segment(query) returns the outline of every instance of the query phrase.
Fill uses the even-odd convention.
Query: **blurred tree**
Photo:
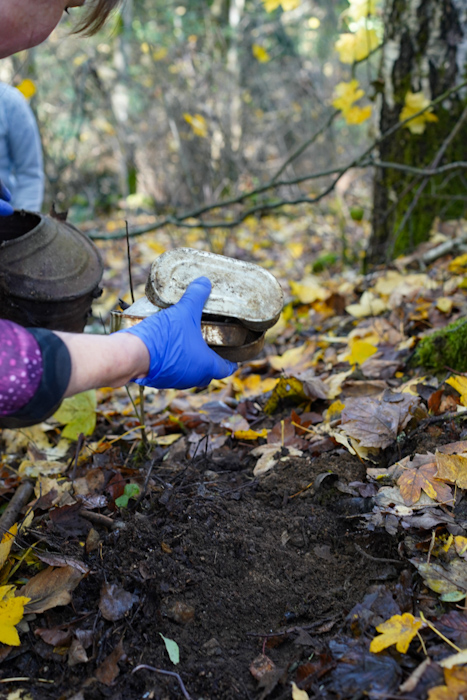
[[[419,111],[465,79],[467,43],[467,3],[463,0],[386,0],[384,11],[384,45],[378,87],[381,97],[380,130],[383,134],[403,120]],[[421,242],[428,240],[434,217],[457,218],[466,212],[465,189],[466,185],[462,170],[452,171],[429,179],[396,169],[375,168],[372,232],[367,259],[370,264],[379,263],[412,249]],[[380,160],[420,168],[436,168],[439,164],[465,160],[465,144],[467,136],[466,91],[454,92],[433,110],[429,109],[384,140],[379,147]]]

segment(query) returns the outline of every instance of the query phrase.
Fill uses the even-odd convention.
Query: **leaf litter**
[[[337,245],[326,215],[303,207],[302,215],[313,219],[316,234],[284,215],[247,222],[237,237],[225,241],[227,254],[247,256],[276,273],[285,291],[286,305],[278,325],[268,332],[264,354],[204,391],[144,391],[144,427],[139,392],[105,389],[67,401],[48,423],[21,431],[2,431],[1,489],[6,503],[22,482],[32,478],[35,490],[4,533],[0,546],[0,583],[5,593],[0,604],[0,630],[6,630],[0,664],[1,676],[27,678],[21,691],[37,698],[72,697],[179,697],[182,686],[193,697],[236,699],[255,695],[262,698],[350,698],[360,692],[372,697],[455,698],[466,689],[467,443],[462,414],[467,403],[467,379],[452,368],[437,376],[412,368],[409,359],[427,327],[437,329],[467,313],[463,264],[444,258],[423,274],[411,269],[413,258],[367,278],[336,263],[318,275],[313,271],[313,256]],[[150,235],[131,241],[136,293],[143,293],[146,271],[155,254]],[[114,298],[129,298],[122,265],[107,280],[102,309]],[[159,233],[158,250],[177,245],[199,245],[198,233]],[[100,246],[109,261],[126,256],[119,242]],[[348,237],[360,241],[365,223],[348,220]],[[286,246],[300,246],[299,260],[282,255]]]

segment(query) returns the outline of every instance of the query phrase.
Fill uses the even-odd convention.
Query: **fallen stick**
[[[18,517],[20,512],[30,499],[33,493],[33,484],[29,481],[23,481],[16,490],[12,498],[8,504],[0,519],[0,533],[3,534],[9,531],[13,524],[18,521]]]

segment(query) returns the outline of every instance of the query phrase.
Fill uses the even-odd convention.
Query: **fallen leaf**
[[[401,615],[395,615],[375,628],[381,634],[373,639],[370,644],[370,652],[377,653],[395,644],[397,650],[401,653],[406,653],[411,641],[416,635],[419,629],[423,627],[423,622],[409,613],[405,613]]]
[[[309,697],[306,691],[299,689],[295,682],[291,682],[292,690],[292,700],[309,700]]]
[[[93,433],[96,423],[96,409],[97,403],[95,390],[90,390],[65,399],[58,410],[53,416],[56,421],[61,424],[66,424],[62,432],[63,437],[73,440],[77,440],[80,434],[89,435]]]
[[[422,489],[430,498],[443,503],[452,502],[452,497],[451,488],[436,478],[437,468],[436,463],[429,463],[416,468],[407,468],[398,479],[397,483],[400,488],[402,496],[406,504],[410,506],[416,503],[420,498]]]
[[[110,621],[116,621],[122,619],[127,613],[139,598],[115,584],[105,584],[101,590],[101,595],[99,603],[99,608],[104,618]]]
[[[439,665],[444,668],[451,669],[455,666],[459,666],[467,664],[467,649],[464,649],[459,652],[455,654],[449,656],[439,661]]]
[[[25,605],[29,602],[28,596],[15,596],[15,586],[10,585],[0,586],[0,642],[10,646],[20,646],[20,641],[19,636],[15,627],[23,618]]]
[[[381,299],[377,297],[369,291],[365,291],[362,295],[358,303],[349,305],[345,308],[348,313],[356,318],[362,318],[370,316],[376,316],[384,312],[387,308],[387,304]]]
[[[390,445],[397,437],[399,431],[405,427],[412,417],[412,413],[419,404],[419,399],[408,394],[389,395],[389,400],[370,397],[355,399],[348,399],[341,416],[341,430],[358,441],[362,445],[366,447],[373,447],[384,448]]]
[[[251,674],[255,679],[259,681],[262,677],[274,670],[275,666],[274,662],[270,658],[264,654],[261,654],[254,659],[249,668]]]
[[[411,561],[420,573],[426,585],[432,590],[441,594],[441,600],[449,602],[456,602],[465,598],[467,594],[467,562],[461,558],[456,558],[443,565],[437,562],[426,563],[413,558]]]
[[[0,570],[6,562],[18,531],[18,526],[15,522],[15,524],[11,526],[9,530],[3,534],[0,544]]]
[[[159,633],[164,642],[165,646],[171,662],[175,665],[179,663],[180,659],[180,653],[178,644],[174,640],[167,638],[161,633]]]
[[[30,579],[27,584],[17,592],[21,595],[26,596],[30,599],[26,607],[26,613],[41,613],[51,608],[68,604],[71,600],[71,593],[77,586],[84,576],[79,570],[71,566],[56,568],[49,566],[49,567]]]
[[[98,681],[108,686],[112,685],[120,671],[117,662],[126,660],[126,654],[123,647],[123,642],[122,639],[111,653],[96,670],[95,674]]]
[[[467,668],[463,667],[464,668],[444,669],[445,686],[436,686],[428,691],[428,700],[460,700],[467,690]]]
[[[444,454],[437,450],[435,454],[435,457],[438,470],[436,475],[439,479],[443,479],[455,484],[460,488],[465,489],[467,488],[467,454]]]

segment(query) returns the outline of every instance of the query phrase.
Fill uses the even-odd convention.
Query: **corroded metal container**
[[[181,248],[164,253],[152,264],[146,287],[146,297],[138,300],[124,311],[112,313],[112,331],[131,326],[179,301],[187,287],[196,277],[207,276],[212,284],[212,291],[205,306],[201,322],[201,331],[206,342],[221,356],[232,361],[244,361],[252,359],[258,355],[264,346],[265,331],[278,320],[283,306],[283,295],[281,287],[273,275],[259,266],[223,256],[191,249]]]
[[[103,264],[99,252],[90,239],[69,223],[58,218],[25,211],[16,211],[11,217],[0,217],[0,317],[11,320],[24,326],[37,327],[74,332],[82,332],[93,301],[101,292],[99,285],[103,271]]]

